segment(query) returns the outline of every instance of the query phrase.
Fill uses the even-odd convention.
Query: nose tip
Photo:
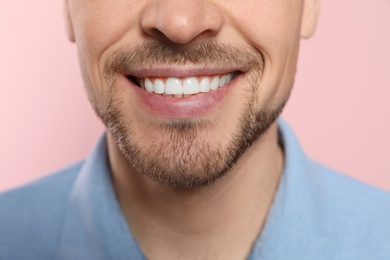
[[[155,1],[145,8],[141,16],[141,27],[144,32],[153,37],[160,38],[182,45],[190,43],[202,37],[208,37],[217,34],[221,28],[223,19],[221,15],[205,1],[199,0],[186,1],[170,0],[164,1]]]

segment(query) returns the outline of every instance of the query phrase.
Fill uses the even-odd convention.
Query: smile
[[[145,78],[129,77],[129,79],[147,92],[167,96],[171,96],[176,98],[180,98],[187,97],[201,93],[206,93],[217,90],[229,84],[235,77],[237,73],[235,72],[232,72],[219,75],[196,76],[182,77],[143,77]]]
[[[221,111],[226,102],[228,95],[235,86],[241,85],[244,78],[245,72],[235,69],[223,70],[200,70],[160,69],[149,69],[136,71],[124,74],[119,82],[123,82],[123,86],[128,86],[135,95],[138,105],[138,110],[147,117],[177,119],[191,119],[205,117],[210,117],[214,112]]]

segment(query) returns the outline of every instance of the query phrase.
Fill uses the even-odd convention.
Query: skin
[[[216,147],[226,150],[233,139],[233,135],[241,131],[242,118],[247,112],[248,103],[254,110],[267,112],[283,106],[293,86],[300,39],[310,37],[315,29],[319,5],[318,0],[298,0],[294,1],[276,0],[249,0],[244,2],[237,0],[197,0],[189,1],[159,0],[122,0],[116,1],[94,0],[66,0],[65,7],[69,39],[77,44],[81,69],[87,93],[92,105],[108,128],[107,138],[109,159],[112,171],[113,181],[117,196],[130,228],[144,254],[150,259],[245,259],[250,253],[253,243],[261,232],[278,185],[283,168],[283,150],[278,144],[276,123],[272,121],[270,126],[244,150],[227,174],[204,185],[189,187],[158,182],[126,156],[126,150],[115,135],[115,127],[111,127],[105,119],[110,103],[114,103],[124,125],[131,125],[131,130],[124,131],[125,136],[136,142],[144,157],[161,150],[168,155],[168,159],[187,150],[191,160],[199,159],[199,149],[206,153]],[[264,64],[260,67],[235,68],[236,63],[227,68],[226,62],[188,62],[180,64],[169,64],[172,73],[186,73],[207,68],[228,70],[239,69],[240,73],[221,102],[205,114],[194,114],[167,115],[151,113],[137,95],[134,87],[129,87],[125,84],[123,75],[116,74],[109,78],[105,77],[105,66],[119,49],[129,50],[150,40],[185,50],[190,50],[203,43],[211,40],[219,44],[227,44],[239,50],[249,50],[249,56],[261,54]],[[205,122],[205,128],[194,128],[196,147],[185,143],[182,150],[173,148],[170,132],[161,126],[174,120],[182,122]],[[152,71],[168,67],[160,62],[154,67],[147,63],[136,63],[132,71],[135,75],[139,70]],[[178,177],[191,173],[193,167],[195,177],[209,177],[201,175],[203,162],[200,158],[195,165],[190,164]],[[179,158],[171,163],[180,163]]]

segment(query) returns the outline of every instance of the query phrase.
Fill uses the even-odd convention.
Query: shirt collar
[[[90,155],[84,163],[72,190],[64,220],[63,230],[59,248],[59,259],[145,259],[131,233],[121,210],[113,189],[108,160],[105,134],[100,140]],[[306,157],[292,132],[284,120],[278,119],[279,142],[283,145],[285,156],[285,165],[281,180],[263,230],[260,236],[254,244],[252,253],[249,259],[269,259],[275,257],[282,247],[291,247],[291,242],[297,237],[288,237],[289,233],[297,235],[297,233],[290,233],[301,219],[300,214],[310,208],[305,190],[311,189],[305,180],[310,162]],[[314,222],[305,227],[310,229]]]
[[[297,246],[301,238],[311,235],[316,234],[319,229],[318,224],[323,223],[322,208],[314,194],[321,194],[320,189],[321,185],[315,185],[321,183],[320,174],[314,174],[318,169],[317,165],[305,155],[292,131],[283,119],[278,119],[279,140],[283,145],[285,157],[284,168],[280,183],[264,227],[259,237],[254,245],[250,260],[261,259],[284,259],[289,256],[299,248],[305,248],[301,246]],[[320,241],[321,240],[313,237],[314,240]]]
[[[71,193],[64,221],[64,225],[59,250],[59,259],[144,259],[136,242],[129,231],[128,226],[119,206],[112,184],[108,160],[105,134],[100,140],[84,164],[77,178]]]

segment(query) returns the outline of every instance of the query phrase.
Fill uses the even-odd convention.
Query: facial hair
[[[288,96],[275,105],[261,109],[257,108],[257,101],[259,93],[259,87],[264,66],[264,59],[260,52],[250,49],[221,44],[214,41],[205,41],[191,47],[183,47],[155,40],[151,40],[131,48],[121,48],[114,52],[106,61],[103,72],[104,83],[108,90],[108,105],[104,106],[95,102],[91,102],[96,113],[105,125],[121,151],[130,164],[136,171],[161,184],[180,189],[193,189],[210,185],[230,171],[244,152],[264,133],[277,118],[281,112],[287,100]],[[146,147],[142,139],[136,139],[133,134],[133,121],[125,116],[120,107],[120,94],[116,85],[118,76],[136,69],[161,65],[179,65],[194,64],[206,67],[221,64],[232,64],[251,72],[246,75],[250,84],[245,100],[245,107],[234,132],[230,136],[228,145],[211,144],[204,136],[205,131],[215,126],[213,122],[197,119],[174,119],[156,123],[150,126],[158,129],[166,138],[161,139]]]

